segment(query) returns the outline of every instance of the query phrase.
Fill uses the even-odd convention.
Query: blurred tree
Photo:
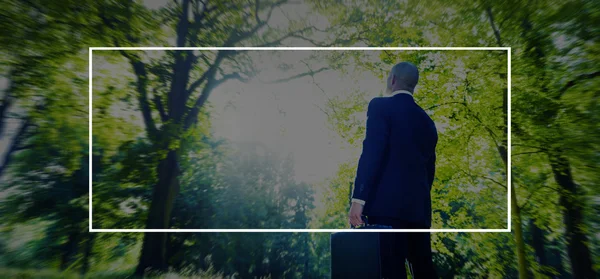
[[[81,96],[73,95],[73,91],[82,90],[78,87],[85,86],[79,77],[71,73],[71,75],[64,75],[62,79],[54,79],[54,85],[46,87],[44,108],[40,111],[30,111],[28,117],[34,127],[24,140],[26,145],[31,146],[18,154],[13,165],[14,173],[10,181],[3,186],[12,193],[2,204],[2,211],[9,214],[4,215],[5,221],[12,223],[18,223],[36,219],[51,222],[47,229],[48,247],[42,249],[57,249],[55,255],[60,255],[60,269],[68,268],[80,251],[79,246],[80,242],[90,238],[91,234],[86,234],[88,221],[87,214],[88,173],[89,173],[85,123],[86,119],[85,112],[79,111],[67,117],[66,112],[72,111],[81,104]]]
[[[30,110],[34,113],[42,111],[47,106],[45,89],[50,88],[72,57],[80,53],[81,49],[87,45],[103,38],[96,33],[98,22],[93,20],[95,11],[95,1],[54,1],[50,3],[34,0],[22,1],[2,0],[2,6],[7,8],[1,10],[0,15],[3,19],[0,25],[0,43],[3,47],[0,57],[2,68],[0,76],[8,82],[2,90],[2,95],[0,103],[0,139],[10,137],[7,151],[3,155],[0,167],[0,177],[5,173],[12,160],[12,154],[31,146],[25,144],[29,132],[35,125],[29,115]],[[65,14],[65,9],[72,12]]]
[[[562,52],[560,43],[553,43],[554,39],[565,35],[572,29],[571,24],[580,25],[563,17],[565,13],[580,10],[593,9],[588,3],[575,1],[563,4],[561,9],[536,3],[523,3],[518,12],[504,15],[504,21],[521,27],[506,33],[519,39],[513,39],[519,46],[520,53],[516,61],[520,66],[516,73],[519,82],[516,87],[518,93],[513,100],[513,108],[514,130],[522,144],[530,147],[524,151],[545,153],[548,159],[545,163],[551,167],[555,182],[559,187],[559,204],[563,210],[567,248],[571,264],[571,271],[574,278],[595,278],[588,241],[588,234],[583,215],[588,204],[580,186],[572,174],[572,161],[581,151],[570,152],[566,151],[576,146],[585,149],[584,154],[596,150],[594,136],[566,136],[565,131],[596,131],[590,121],[595,121],[595,116],[585,113],[585,104],[592,104],[591,100],[582,98],[576,106],[564,98],[571,88],[581,84],[590,83],[599,75],[596,69],[587,62],[570,64],[558,60],[587,53],[587,46],[579,52]],[[590,39],[586,32],[571,35],[578,42],[585,42],[591,51],[598,46],[597,40]],[[599,20],[585,17],[576,17],[576,21]],[[568,70],[576,76],[563,74],[562,69]],[[558,22],[566,23],[564,27],[559,27]],[[540,9],[546,9],[544,14],[539,13]],[[497,36],[500,31],[496,30]],[[583,105],[584,107],[574,108]]]

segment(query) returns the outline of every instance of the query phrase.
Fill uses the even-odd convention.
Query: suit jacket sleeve
[[[428,161],[427,166],[427,172],[429,185],[429,189],[431,190],[433,185],[435,174],[435,169],[436,157],[435,152],[430,158]]]
[[[428,161],[426,166],[429,185],[429,189],[431,190],[432,188],[435,176],[435,171],[436,167],[435,166],[436,162],[436,158],[435,147],[434,147],[434,151],[432,155],[430,157]],[[438,138],[437,135],[437,130],[435,135],[434,142],[434,146],[438,146],[437,145]]]
[[[360,200],[367,201],[369,192],[373,185],[379,173],[386,150],[389,133],[388,121],[380,98],[374,98],[369,104],[367,112],[366,136],[363,142],[363,149],[359,160],[352,198]]]

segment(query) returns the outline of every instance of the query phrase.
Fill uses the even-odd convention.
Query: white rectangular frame
[[[331,233],[336,232],[511,232],[511,130],[511,47],[89,47],[89,143],[89,232],[327,232]],[[507,229],[390,229],[386,230],[374,229],[362,229],[358,230],[354,229],[93,229],[92,224],[92,131],[92,113],[93,109],[92,104],[92,70],[93,50],[209,50],[213,51],[217,50],[243,50],[247,51],[266,50],[276,51],[295,50],[327,50],[331,51],[346,50],[448,50],[480,50],[507,51],[507,83],[508,87],[507,94],[508,117],[507,122],[507,190]]]

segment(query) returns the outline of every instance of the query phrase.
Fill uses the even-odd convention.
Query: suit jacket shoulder
[[[373,115],[385,115],[387,111],[386,110],[387,101],[389,101],[387,97],[375,97],[370,101],[368,106],[367,113],[368,116]]]

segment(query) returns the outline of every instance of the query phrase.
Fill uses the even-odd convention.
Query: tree
[[[0,139],[10,137],[9,148],[3,155],[0,167],[0,177],[4,175],[13,158],[13,154],[30,147],[25,143],[34,124],[28,113],[40,113],[46,105],[46,96],[44,89],[50,88],[68,62],[76,56],[83,46],[103,38],[94,32],[98,26],[93,20],[87,20],[93,16],[95,5],[94,1],[82,1],[75,3],[68,1],[55,1],[51,3],[36,0],[24,1],[16,1],[4,0],[2,5],[8,8],[3,10],[2,14],[5,19],[0,27],[0,44],[7,47],[3,49],[0,59],[3,66],[1,76],[7,80],[8,84],[2,93],[2,98],[0,102]],[[10,119],[16,124],[16,128],[7,129]],[[64,14],[65,10],[73,11],[71,14]]]
[[[157,181],[153,188],[153,196],[150,203],[146,227],[150,229],[169,228],[173,205],[180,188],[178,178],[181,173],[179,156],[186,152],[180,148],[180,142],[185,141],[185,137],[198,123],[198,116],[214,88],[230,80],[244,81],[253,73],[248,63],[247,53],[236,51],[220,51],[209,53],[196,53],[192,51],[180,51],[168,52],[164,58],[154,63],[144,62],[144,54],[138,52],[120,51],[127,60],[136,76],[136,90],[147,137],[161,154],[156,173]],[[226,3],[183,0],[173,3],[157,12],[150,12],[136,3],[128,3],[114,7],[105,6],[100,9],[100,17],[112,35],[114,46],[126,46],[143,44],[148,41],[147,37],[157,33],[142,31],[146,27],[136,26],[139,21],[149,22],[146,26],[155,31],[161,25],[175,26],[173,35],[176,46],[212,45],[229,46],[249,44],[264,46],[278,45],[287,38],[301,35],[312,27],[286,30],[282,32],[268,27],[268,23],[274,10],[287,2],[285,1],[256,1],[252,3],[241,1],[233,1]],[[135,274],[142,275],[147,268],[165,271],[167,234],[162,233],[146,233],[139,265]],[[121,10],[131,19],[126,23],[109,11],[114,9]],[[153,20],[151,15],[159,16],[160,20]]]
[[[546,22],[547,18],[534,15],[533,11],[539,9],[533,3],[524,6],[519,13],[506,18],[520,23],[520,33],[522,40],[523,56],[519,56],[519,62],[529,66],[526,74],[537,79],[523,80],[529,86],[536,88],[532,91],[521,86],[517,88],[528,92],[525,96],[517,94],[516,103],[517,119],[516,134],[530,146],[538,146],[534,151],[541,151],[547,154],[548,158],[547,162],[551,167],[555,182],[561,187],[559,203],[563,210],[568,248],[568,254],[571,259],[572,274],[576,278],[595,278],[595,273],[592,267],[591,255],[588,247],[583,214],[586,203],[580,192],[580,186],[575,182],[571,171],[572,167],[568,156],[565,151],[564,129],[560,119],[560,111],[568,108],[561,99],[566,91],[580,82],[584,83],[598,76],[597,72],[589,72],[568,81],[563,86],[561,79],[555,79],[551,71],[560,66],[550,61],[551,56],[563,56],[550,41],[552,32],[566,32],[560,28],[554,28]],[[562,14],[575,6],[581,5],[586,6],[586,4],[567,3],[564,10],[555,12]],[[529,111],[527,117],[520,117],[532,103],[538,107],[533,112]],[[576,125],[583,129],[586,122],[592,119],[585,115]],[[579,144],[588,145],[589,141],[585,139]],[[552,18],[553,10],[544,16]],[[578,65],[572,70],[580,71]],[[520,125],[527,125],[527,131],[524,127]],[[558,83],[560,86],[551,86]]]
[[[15,172],[3,188],[14,193],[2,204],[3,212],[14,212],[4,220],[14,224],[38,219],[50,222],[47,230],[50,249],[56,249],[61,258],[59,267],[64,270],[70,266],[80,251],[79,246],[80,242],[91,236],[87,233],[87,218],[88,164],[87,144],[84,138],[86,114],[82,111],[71,114],[68,113],[80,105],[83,100],[80,96],[71,94],[85,84],[72,71],[54,80],[54,84],[46,89],[45,104],[41,111],[30,111],[27,117],[33,127],[22,141],[29,147],[17,154],[12,166]],[[81,60],[73,60],[74,69],[83,66]]]

